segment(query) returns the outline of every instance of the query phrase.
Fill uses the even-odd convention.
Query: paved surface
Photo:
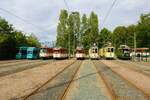
[[[94,67],[91,61],[89,60],[85,60],[83,63],[82,67],[80,68],[78,73],[74,80],[74,82],[72,83],[68,92],[66,95],[65,100],[110,100],[111,98],[107,92],[107,91],[104,84],[103,84],[102,80],[100,80],[95,68]]]

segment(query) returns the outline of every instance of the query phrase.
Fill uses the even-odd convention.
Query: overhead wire
[[[113,8],[117,0],[114,0],[112,4],[108,10],[108,12],[107,12],[105,17],[104,18],[104,22],[103,20],[102,27],[103,27],[107,19]]]
[[[67,4],[66,0],[64,0],[64,3],[68,11],[70,11],[68,3]]]
[[[44,29],[44,28],[37,25],[33,23],[32,23],[29,21],[15,14],[14,13],[7,10],[3,8],[0,8],[0,10],[5,12],[17,18],[26,23],[31,25],[40,30],[43,30],[40,32],[48,32],[48,31]]]

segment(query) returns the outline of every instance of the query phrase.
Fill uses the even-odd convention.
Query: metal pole
[[[70,32],[69,34],[69,60],[70,58]]]
[[[134,61],[136,61],[136,33],[134,31]]]

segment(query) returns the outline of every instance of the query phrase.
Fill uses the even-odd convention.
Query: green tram
[[[28,47],[27,52],[27,59],[38,59],[39,57],[39,55],[40,49],[36,47]]]
[[[26,59],[27,57],[27,51],[28,47],[19,47],[19,51],[16,55],[16,59]]]
[[[118,48],[117,57],[120,59],[126,60],[130,60],[132,58],[130,57],[131,49],[126,45],[120,45],[120,48]]]

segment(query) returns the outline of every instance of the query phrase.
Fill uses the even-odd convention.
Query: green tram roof
[[[28,49],[28,47],[20,47],[18,48],[23,50],[25,49]]]

